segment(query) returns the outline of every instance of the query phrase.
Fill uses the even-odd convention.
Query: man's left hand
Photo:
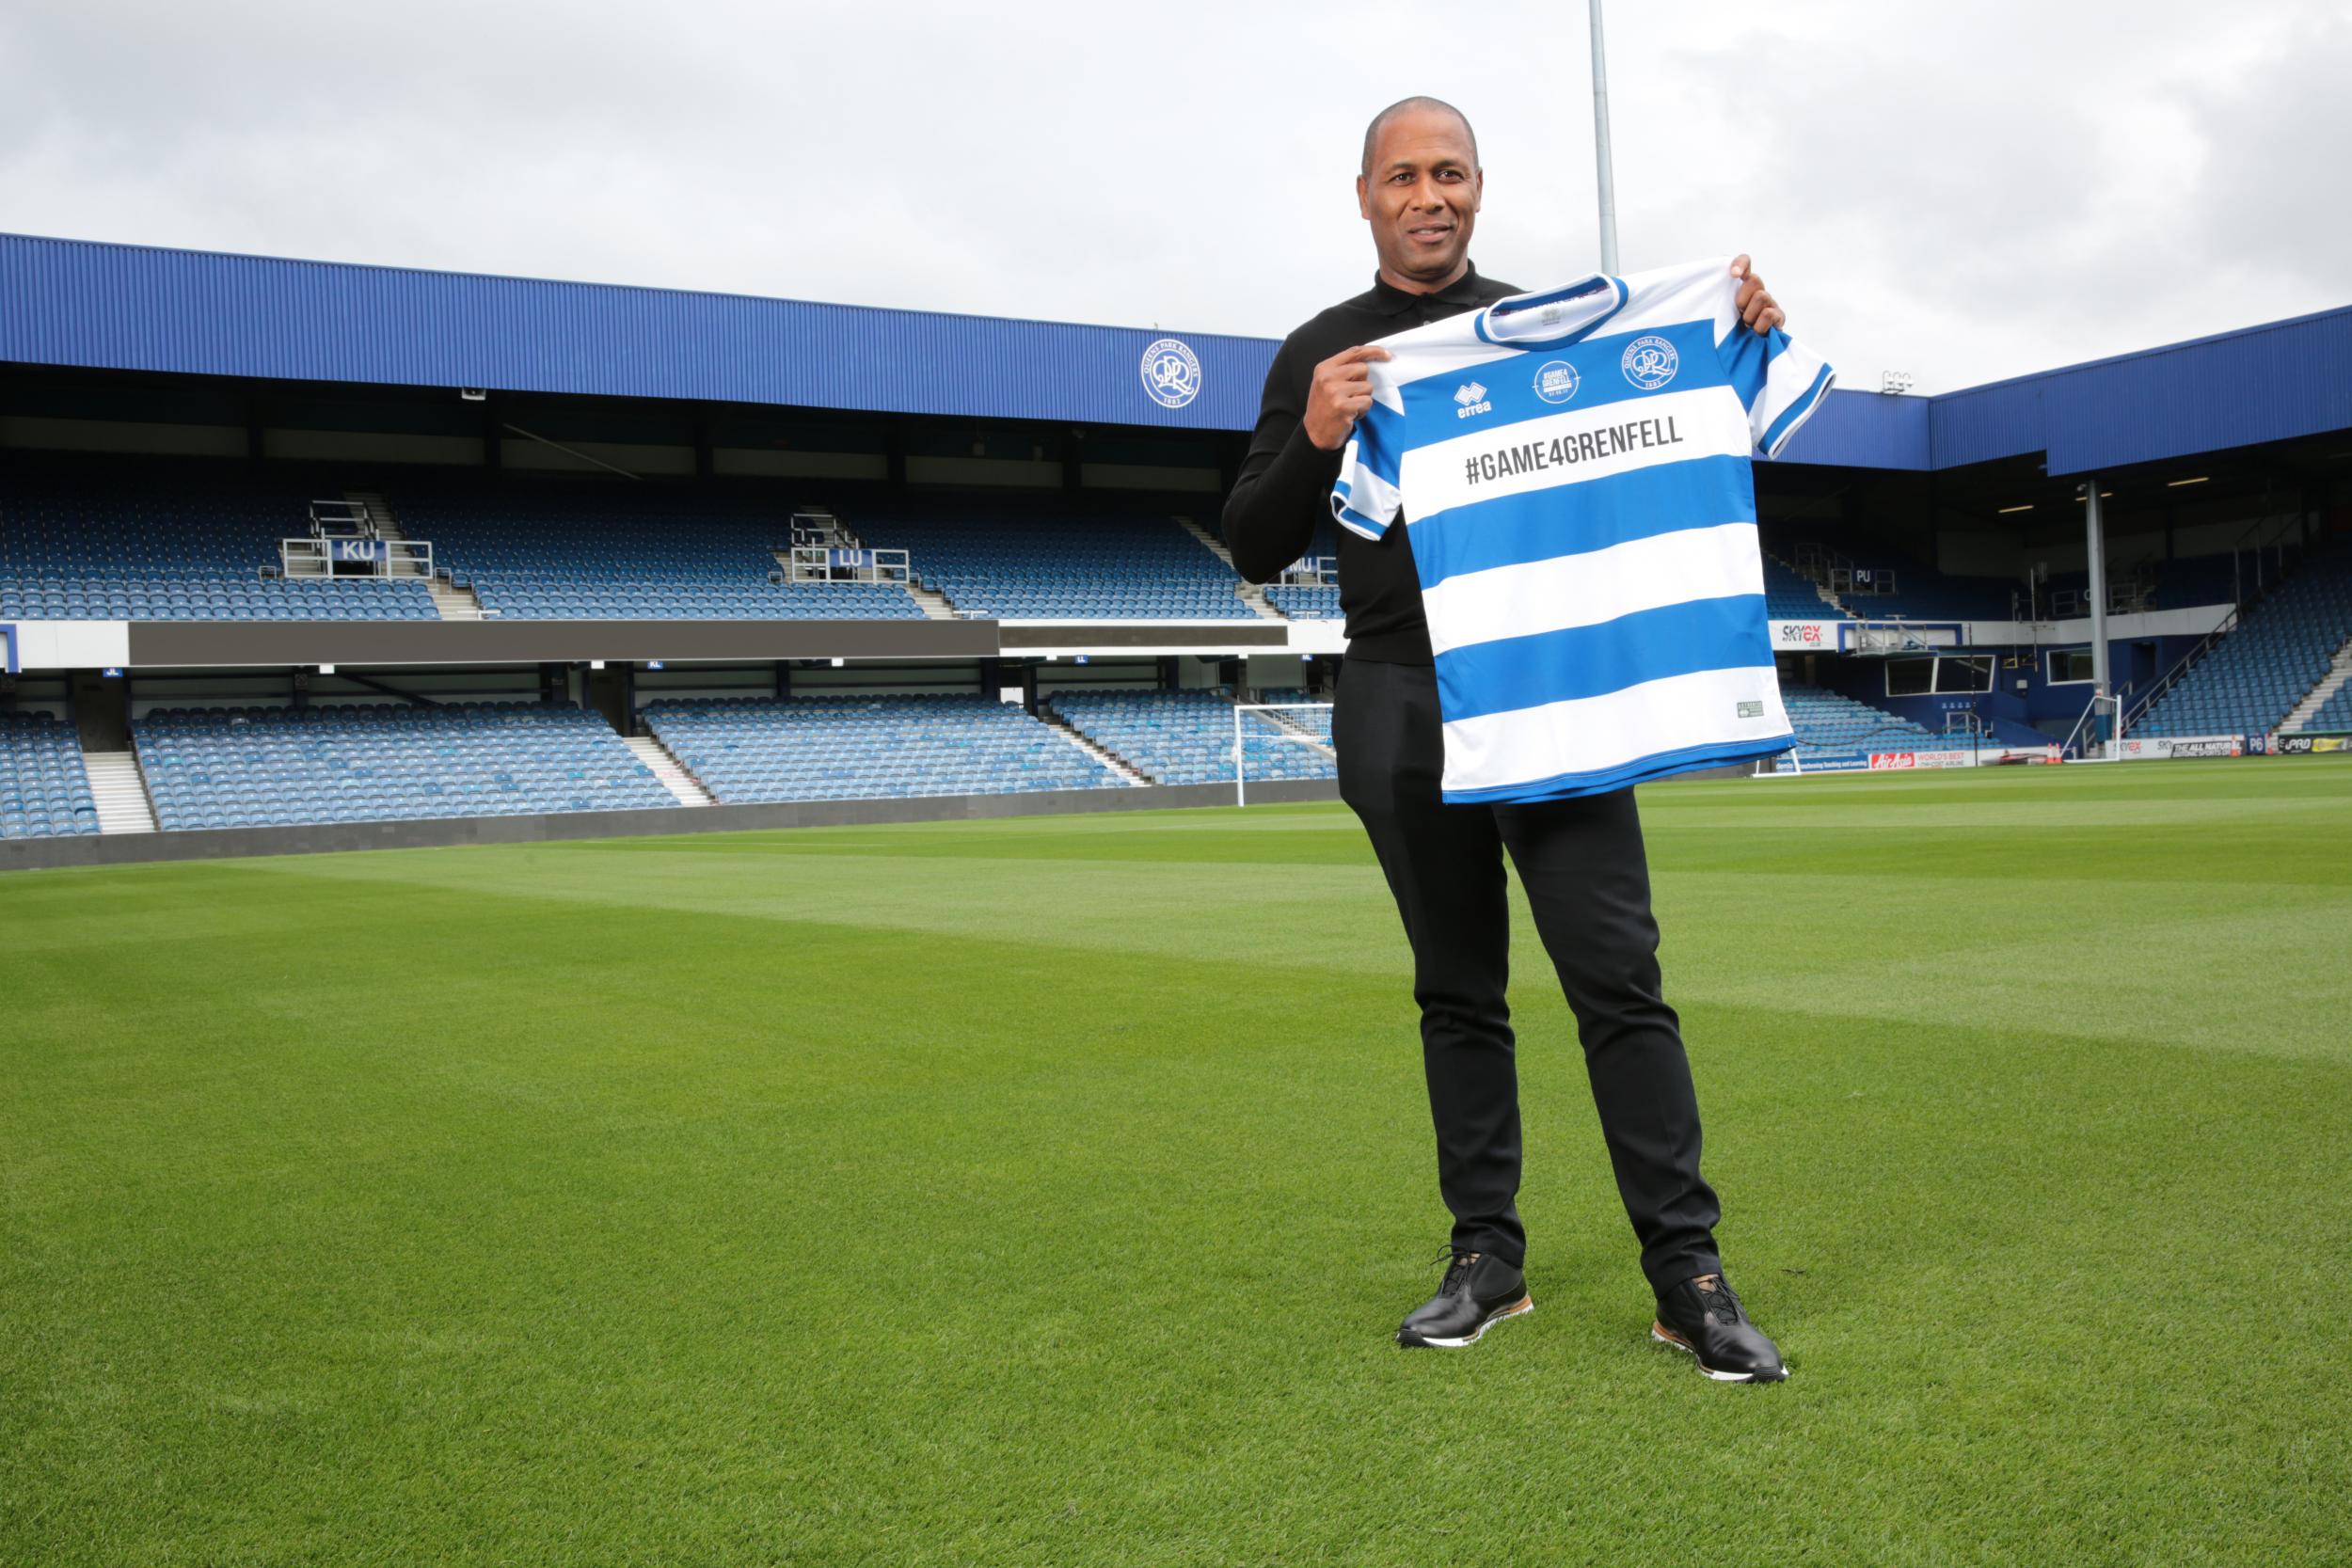
[[[1745,325],[1760,335],[1786,325],[1786,315],[1760,278],[1753,274],[1750,256],[1743,253],[1735,258],[1730,266],[1731,277],[1743,280],[1735,299],[1735,307]]]

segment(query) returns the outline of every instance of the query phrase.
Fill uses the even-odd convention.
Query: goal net
[[[1337,763],[1331,736],[1332,703],[1278,703],[1274,704],[1234,704],[1231,759],[1237,807],[1247,805],[1247,784],[1252,777],[1263,783],[1274,779],[1327,777]]]

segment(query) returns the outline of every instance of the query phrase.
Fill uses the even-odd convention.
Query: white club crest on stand
[[[1139,368],[1144,388],[1154,403],[1168,409],[1182,408],[1193,402],[1200,390],[1201,369],[1196,354],[1183,341],[1170,337],[1155,341],[1144,350]]]

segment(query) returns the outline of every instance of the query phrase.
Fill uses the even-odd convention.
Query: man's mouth
[[[1408,238],[1418,243],[1426,244],[1439,243],[1451,236],[1456,227],[1451,223],[1419,225],[1408,228],[1406,232]]]

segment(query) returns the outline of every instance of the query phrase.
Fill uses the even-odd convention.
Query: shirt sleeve
[[[1721,345],[1730,381],[1747,411],[1754,442],[1768,457],[1777,457],[1785,444],[1823,402],[1836,378],[1831,366],[1776,328],[1763,336],[1735,325],[1728,340]]]
[[[1379,540],[1400,510],[1399,464],[1402,453],[1404,415],[1382,398],[1395,399],[1395,392],[1382,386],[1377,365],[1375,369],[1375,400],[1359,418],[1343,452],[1340,474],[1331,490],[1330,502],[1334,518],[1340,525],[1367,539]]]

